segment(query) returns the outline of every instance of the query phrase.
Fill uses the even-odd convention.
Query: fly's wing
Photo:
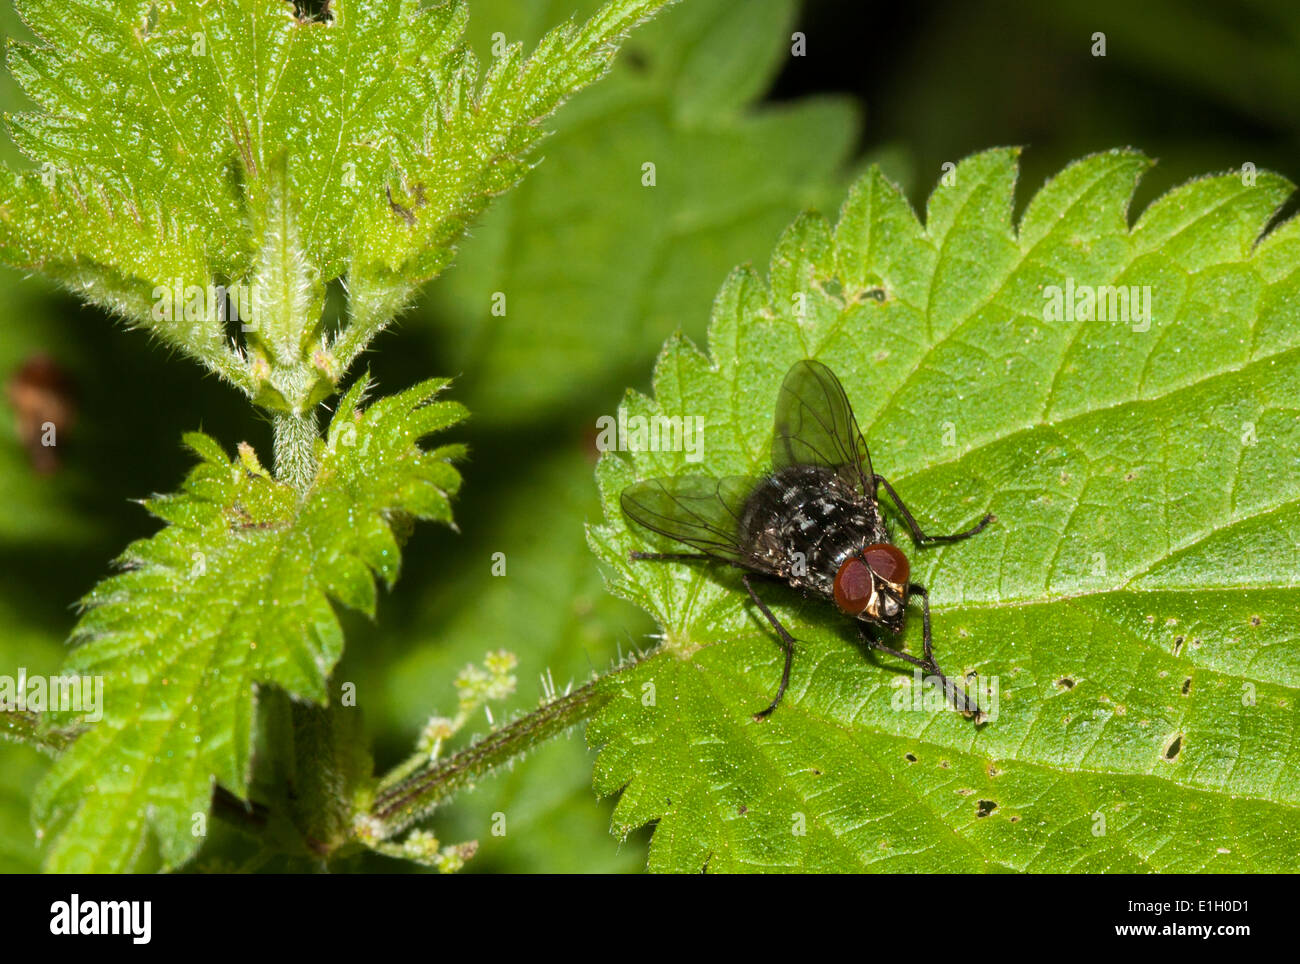
[[[625,514],[642,526],[718,559],[759,570],[765,567],[756,564],[751,554],[739,541],[739,527],[747,502],[761,480],[747,477],[726,477],[719,479],[698,474],[666,478],[655,478],[629,486],[623,490],[620,501]]]
[[[866,442],[855,419],[847,396],[838,378],[827,366],[814,360],[803,360],[792,366],[782,383],[776,407],[772,454],[774,471],[794,465],[810,465],[832,469],[865,496],[875,497],[873,471]]]

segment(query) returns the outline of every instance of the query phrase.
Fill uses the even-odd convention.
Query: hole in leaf
[[[1066,676],[1056,680],[1056,684],[1060,689],[1069,690],[1073,689],[1077,682],[1071,677]]]
[[[909,752],[905,754],[905,759],[910,763],[917,762],[917,757],[913,754]]]
[[[1174,641],[1173,655],[1176,656],[1180,655],[1182,649],[1185,641],[1185,637],[1180,635],[1181,636],[1176,637]]]
[[[1182,745],[1182,734],[1178,734],[1166,748],[1164,754],[1166,760],[1172,761],[1176,759],[1181,751]]]
[[[299,22],[307,22],[312,21],[329,22],[333,20],[333,12],[331,8],[331,0],[294,0],[295,14]]]
[[[998,803],[988,800],[980,800],[977,806],[976,817],[981,818],[986,817],[998,808]]]
[[[1188,695],[1190,691],[1192,683],[1192,679],[1189,677],[1185,679],[1185,680],[1182,686],[1182,695]]]

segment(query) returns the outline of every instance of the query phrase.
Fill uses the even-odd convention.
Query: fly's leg
[[[970,697],[945,676],[934,657],[932,650],[932,638],[928,592],[921,584],[909,584],[909,594],[921,596],[923,604],[923,646],[924,658],[918,658],[907,653],[889,647],[869,637],[860,629],[860,633],[868,646],[904,660],[924,670],[936,677],[942,690],[958,711],[973,717],[977,724],[984,722],[984,713]]]
[[[922,532],[915,519],[889,482],[882,475],[876,474],[872,477],[877,484],[883,485],[900,512],[915,542],[919,545],[956,542],[970,537],[980,532],[996,518],[992,513],[988,514],[978,523],[970,529],[952,535],[928,535]]]
[[[634,551],[629,554],[629,558],[634,561],[675,561],[706,560],[714,558],[702,553],[658,553]]]
[[[795,641],[753,589],[748,574],[742,577],[745,587],[751,598],[776,631],[784,651],[785,659],[782,677],[776,695],[768,707],[754,715],[755,720],[765,719],[777,708],[787,688],[791,672]]]
[[[795,640],[788,632],[754,590],[751,584],[749,574],[745,573],[741,578],[750,597],[778,634],[785,658],[781,680],[776,695],[768,707],[754,715],[755,720],[763,720],[774,711],[781,701],[787,688],[791,672]],[[629,554],[631,560],[666,561],[722,561],[743,569],[738,563],[721,560],[704,553],[652,553],[636,551]]]
[[[634,561],[704,561],[722,564],[741,569],[747,569],[745,565],[739,562],[715,556],[705,553],[661,553],[634,551],[629,553],[629,560]],[[766,576],[767,574],[760,573],[759,575]]]

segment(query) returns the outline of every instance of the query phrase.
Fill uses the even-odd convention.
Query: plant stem
[[[616,689],[610,682],[621,670],[598,678],[512,722],[447,759],[430,763],[379,793],[370,809],[370,815],[378,824],[377,835],[385,840],[433,812],[437,805],[458,791],[548,739],[593,716],[613,698]]]
[[[314,412],[304,413],[276,413],[274,419],[275,474],[279,480],[293,486],[300,491],[305,491],[314,480],[317,467],[315,445],[319,438]]]

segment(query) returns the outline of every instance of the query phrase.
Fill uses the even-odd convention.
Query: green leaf
[[[223,322],[211,309],[183,319],[156,315],[160,290],[231,283],[264,285],[276,299],[290,286],[293,305],[307,312],[290,345],[334,379],[422,283],[444,268],[473,216],[523,176],[545,131],[542,123],[569,95],[605,73],[624,34],[669,0],[611,0],[584,24],[567,23],[548,32],[530,57],[512,44],[483,69],[461,40],[469,12],[464,1],[427,5],[420,0],[336,0],[323,19],[299,19],[288,0],[156,3],[152,0],[19,0],[19,13],[42,43],[10,45],[10,70],[39,110],[9,117],[12,136],[38,170],[0,170],[0,260],[50,276],[203,361],[250,393],[262,398],[257,354],[282,355],[286,334],[277,328],[289,306],[277,302],[270,329],[249,333],[251,360],[228,351]],[[353,324],[334,341],[317,329],[326,283],[346,276]]]
[[[859,124],[849,99],[823,96],[763,105],[758,97],[791,60],[789,45],[797,4],[792,0],[694,0],[678,5],[637,31],[608,78],[578,97],[556,118],[556,133],[545,144],[545,160],[520,187],[487,212],[450,271],[427,293],[446,369],[467,373],[461,388],[478,422],[500,423],[596,409],[644,372],[644,361],[674,329],[702,336],[718,280],[734,264],[765,256],[773,240],[800,208],[838,204]],[[475,5],[474,23],[512,38],[532,36],[574,3],[485,1]],[[655,186],[642,184],[645,163],[655,163]]]
[[[201,459],[179,493],[148,499],[145,507],[168,525],[156,535],[132,544],[118,561],[125,571],[107,579],[86,597],[74,640],[82,643],[63,672],[104,678],[104,713],[55,764],[40,788],[34,805],[48,843],[47,868],[59,871],[118,871],[132,868],[153,829],[165,867],[178,866],[193,854],[203,839],[192,832],[193,820],[208,812],[213,780],[240,794],[247,786],[255,686],[274,683],[298,699],[326,703],[327,681],[344,641],[331,601],[374,615],[377,577],[390,587],[397,576],[400,554],[396,528],[403,516],[451,523],[450,499],[460,484],[451,460],[463,454],[459,445],[421,451],[418,439],[458,423],[466,414],[459,404],[431,400],[446,382],[429,381],[360,409],[365,382],[360,380],[341,401],[321,450],[318,478],[304,495],[268,475],[247,445],[231,460],[213,439],[194,432],[186,441]]]
[[[1034,196],[1017,224],[1012,219],[1017,152],[997,149],[967,159],[932,193],[923,225],[878,171],[858,182],[833,228],[817,215],[798,219],[775,249],[766,282],[744,268],[732,274],[715,303],[707,357],[679,338],[667,344],[655,370],[655,399],[628,395],[626,414],[703,415],[707,426],[703,464],[688,464],[682,451],[605,455],[597,469],[607,517],[590,535],[615,592],[645,607],[664,628],[660,651],[618,682],[620,693],[588,731],[601,750],[594,783],[603,794],[624,788],[614,816],[617,833],[657,820],[649,864],[656,870],[1109,871],[1294,871],[1300,868],[1300,768],[1294,736],[1300,661],[1295,620],[1300,534],[1300,415],[1300,220],[1265,229],[1292,187],[1279,176],[1233,173],[1192,181],[1153,203],[1129,228],[1128,201],[1148,161],[1126,150],[1091,156],[1062,171]],[[999,521],[968,542],[910,551],[914,577],[933,593],[935,654],[951,677],[973,672],[999,687],[992,720],[981,727],[913,692],[909,668],[860,648],[852,627],[828,604],[770,585],[759,590],[798,640],[789,693],[766,723],[751,718],[774,694],[782,663],[774,635],[726,568],[628,561],[629,549],[668,546],[630,530],[617,505],[620,489],[637,479],[700,470],[719,475],[765,470],[777,389],[788,366],[816,356],[841,376],[870,444],[875,470],[888,477],[929,532],[957,532],[991,510]],[[1150,321],[1050,320],[1047,295],[1069,286],[1150,285]],[[902,644],[918,652],[921,621],[913,611]]]

